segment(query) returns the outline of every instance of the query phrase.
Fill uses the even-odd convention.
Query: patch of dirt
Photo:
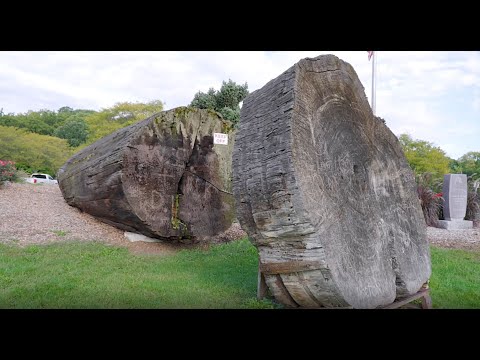
[[[203,243],[195,244],[184,244],[178,243],[174,244],[163,242],[154,243],[140,242],[130,242],[124,235],[124,231],[102,222],[90,215],[70,206],[65,202],[58,185],[7,183],[0,188],[0,243],[24,246],[32,244],[49,244],[58,242],[81,241],[95,241],[117,246],[127,247],[133,253],[168,255],[185,248],[208,248],[208,244]],[[234,223],[231,228],[211,239],[211,243],[218,243],[231,241],[245,236],[238,223]]]

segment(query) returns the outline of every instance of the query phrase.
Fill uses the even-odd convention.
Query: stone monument
[[[444,200],[443,209],[445,220],[439,220],[439,227],[449,230],[469,229],[473,227],[473,221],[463,220],[466,214],[467,196],[468,195],[467,188],[467,174],[444,174],[443,191],[443,196]]]

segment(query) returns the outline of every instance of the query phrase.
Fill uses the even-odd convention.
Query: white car
[[[25,179],[27,182],[36,184],[37,183],[43,183],[54,184],[58,184],[58,181],[54,179],[48,174],[35,173],[31,175],[31,177]]]

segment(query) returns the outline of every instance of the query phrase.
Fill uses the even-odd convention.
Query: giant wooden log
[[[59,171],[59,186],[67,203],[119,228],[166,240],[204,240],[229,228],[234,218],[234,200],[231,191],[231,158],[234,141],[230,123],[213,111],[182,107],[157,114],[142,121],[114,132],[82,150],[67,161]],[[213,144],[214,132],[229,133],[229,145]]]
[[[244,101],[233,153],[233,186],[238,220],[259,250],[260,269],[272,294],[279,302],[292,307],[339,307],[374,308],[392,303],[396,299],[416,293],[428,279],[431,273],[430,257],[421,207],[417,197],[414,177],[397,139],[381,119],[373,115],[362,86],[352,66],[332,55],[302,60],[260,89],[250,94]]]

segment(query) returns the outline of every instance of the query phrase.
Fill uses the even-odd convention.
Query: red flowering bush
[[[12,161],[8,161],[0,160],[0,183],[7,181],[12,181],[16,180],[16,170],[15,163]]]

